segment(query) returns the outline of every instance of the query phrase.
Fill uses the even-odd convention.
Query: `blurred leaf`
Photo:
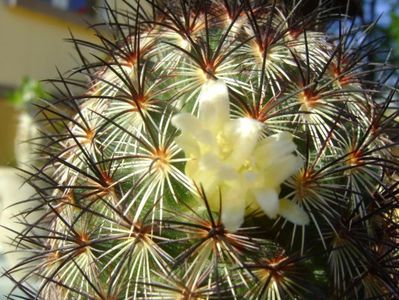
[[[395,41],[396,47],[399,47],[399,16],[394,12],[392,12],[391,15],[391,23],[389,27],[389,32],[394,41]]]
[[[8,95],[7,100],[14,105],[19,106],[23,106],[23,105],[32,101],[38,98],[45,97],[46,93],[43,87],[40,82],[29,77],[25,77],[22,81],[21,85],[15,90]]]

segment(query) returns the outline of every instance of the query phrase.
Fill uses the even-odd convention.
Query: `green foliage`
[[[394,56],[397,61],[398,59],[398,52],[397,54],[399,47],[399,17],[395,11],[394,10],[391,14],[391,23],[388,28],[388,31],[390,36],[394,43]]]
[[[7,100],[12,104],[19,107],[37,100],[38,98],[45,97],[46,93],[41,83],[29,77],[25,77],[22,81],[20,86],[15,90],[8,95]]]

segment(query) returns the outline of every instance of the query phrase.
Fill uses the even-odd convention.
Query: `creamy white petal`
[[[195,135],[193,135],[193,138],[197,140],[200,144],[200,145],[202,152],[203,153],[207,153],[210,151],[211,151],[217,147],[217,143],[215,135],[211,134],[213,133],[207,130],[202,130]]]
[[[265,170],[268,176],[268,182],[273,186],[279,185],[291,176],[298,172],[299,169],[303,166],[303,162],[300,158],[293,155],[289,155],[276,160]]]
[[[201,122],[196,117],[191,114],[187,113],[179,113],[172,117],[171,121],[173,126],[183,131],[184,132],[189,132],[193,134],[197,133],[201,128]]]
[[[234,165],[238,167],[251,157],[260,135],[262,127],[261,123],[255,120],[247,118],[242,118],[232,121],[234,125],[234,133],[233,131],[234,143],[233,150],[228,160]]]
[[[305,211],[299,206],[295,203],[287,199],[281,199],[280,202],[279,214],[286,219],[291,222],[297,225],[306,225],[310,222],[309,217]]]
[[[217,175],[223,181],[235,181],[240,180],[240,176],[239,175],[232,166],[225,164],[224,164],[219,167]]]
[[[264,188],[266,189],[259,189],[254,191],[255,196],[257,201],[259,205],[262,209],[265,214],[270,218],[276,218],[279,211],[279,200],[277,192],[273,189],[268,189]]]
[[[295,151],[296,147],[292,140],[287,138],[281,139],[281,134],[268,137],[261,141],[259,143],[257,147],[254,152],[254,155],[258,157],[263,157],[267,158],[260,161],[261,164],[268,164],[272,162],[276,159],[284,156],[289,155]]]
[[[176,137],[175,140],[176,144],[182,148],[185,153],[187,157],[193,156],[194,157],[198,157],[200,154],[200,148],[198,144],[197,140],[195,140],[193,136],[184,134],[183,135]]]
[[[214,130],[220,130],[225,123],[229,121],[229,115],[230,109],[229,100],[228,89],[226,85],[223,80],[208,80],[202,87],[199,97],[199,119],[204,126],[209,129]]]
[[[200,161],[200,163],[199,167],[205,172],[216,172],[221,166],[221,162],[217,155],[216,155],[213,153],[208,153],[204,155],[203,155],[199,161]]]
[[[195,158],[190,160],[186,163],[185,170],[186,175],[194,179],[198,177],[198,173],[199,165],[198,160]]]
[[[245,184],[250,185],[256,185],[256,184],[262,177],[258,172],[250,171],[246,171],[248,172],[243,172],[243,180],[245,180]]]
[[[244,197],[243,190],[236,188],[229,188],[231,189],[224,190],[222,196],[222,221],[224,225],[228,231],[233,232],[237,231],[244,221],[245,211],[245,201]]]

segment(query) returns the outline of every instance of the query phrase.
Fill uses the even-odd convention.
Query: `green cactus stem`
[[[97,31],[98,45],[71,37],[82,65],[50,82],[55,90],[54,101],[37,101],[41,131],[40,162],[35,172],[27,171],[27,181],[36,189],[36,195],[24,202],[31,205],[19,219],[26,227],[14,241],[25,258],[4,273],[16,283],[8,299],[124,300],[138,299],[398,299],[398,216],[397,147],[398,127],[397,92],[394,65],[369,61],[370,54],[380,52],[379,41],[372,38],[372,26],[362,27],[322,2],[313,12],[306,14],[302,8],[306,1],[230,0],[196,1],[125,1],[127,10],[115,9],[106,4],[107,22],[92,26]],[[41,215],[35,222],[24,222],[33,213]]]

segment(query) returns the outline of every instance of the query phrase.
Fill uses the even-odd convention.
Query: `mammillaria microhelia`
[[[396,144],[398,127],[393,67],[386,62],[380,64],[369,61],[380,45],[370,36],[371,28],[363,28],[322,3],[311,12],[305,11],[305,1],[231,0],[148,1],[125,1],[127,10],[106,7],[109,21],[93,26],[98,36],[98,45],[72,37],[81,66],[53,81],[54,100],[36,102],[42,137],[36,144],[40,157],[35,171],[26,178],[38,193],[26,202],[32,207],[19,216],[26,228],[15,241],[26,258],[4,274],[17,283],[9,299],[88,299],[92,300],[149,299],[398,299],[398,196]]]

